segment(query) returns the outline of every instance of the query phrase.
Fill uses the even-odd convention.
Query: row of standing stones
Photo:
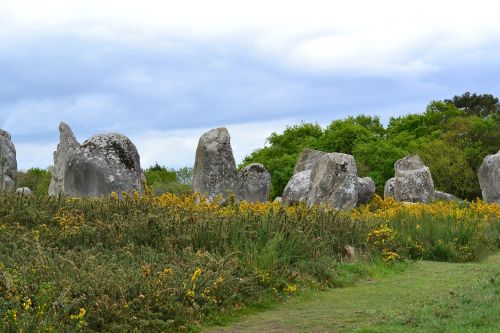
[[[95,135],[80,144],[67,124],[60,122],[60,141],[54,154],[54,166],[48,195],[57,195],[62,194],[74,197],[101,196],[117,193],[137,191],[142,194],[144,177],[140,164],[140,156],[134,144],[126,137],[117,133]],[[299,157],[292,176],[284,190],[282,198],[276,198],[286,204],[304,202],[311,206],[325,204],[333,208],[348,210],[359,204],[367,203],[375,194],[375,184],[370,177],[359,178],[353,156],[340,153],[327,153],[306,148]],[[219,195],[225,200],[234,194],[236,201],[263,202],[268,200],[271,181],[270,174],[262,164],[254,163],[247,166],[237,172],[229,135],[227,128],[217,128],[203,134],[200,138],[196,152],[193,180],[193,192],[203,193],[210,201]],[[385,185],[384,197],[394,197],[396,201],[416,203],[421,202],[427,203],[436,200],[459,200],[452,195],[435,190],[430,171],[417,155],[409,155],[395,162],[395,177],[388,180]],[[478,170],[478,175],[483,197],[486,202],[500,202],[500,152],[487,156]],[[0,130],[0,189],[14,189],[17,169],[16,151],[9,132]],[[29,188],[19,188],[16,192],[29,193]]]

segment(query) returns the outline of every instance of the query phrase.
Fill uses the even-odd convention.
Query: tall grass
[[[281,299],[303,287],[324,287],[341,285],[347,276],[364,274],[363,270],[343,263],[344,247],[349,244],[355,247],[361,258],[376,258],[380,256],[389,262],[405,258],[430,258],[442,260],[474,260],[485,248],[499,246],[500,210],[498,206],[479,203],[449,206],[464,212],[463,223],[443,210],[441,215],[434,206],[400,206],[392,202],[376,200],[370,205],[349,213],[341,213],[317,207],[310,209],[304,206],[283,207],[277,204],[231,204],[221,207],[217,202],[209,203],[197,196],[180,197],[169,193],[159,196],[124,195],[122,200],[115,195],[102,199],[68,199],[60,197],[26,196],[2,193],[0,200],[0,331],[10,332],[25,331],[156,331],[193,330],[208,317],[230,312],[249,304]],[[415,254],[411,245],[417,241],[423,250]],[[441,242],[448,251],[441,255],[437,247]],[[435,210],[427,215],[420,211]],[[465,243],[467,251],[458,248]],[[398,255],[388,258],[388,252]]]

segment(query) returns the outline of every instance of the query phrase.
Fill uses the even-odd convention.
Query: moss
[[[110,143],[109,141],[110,146],[112,147],[122,163],[129,169],[135,169],[135,167],[134,162],[132,157],[128,155],[121,145],[119,143],[115,141],[111,141]]]

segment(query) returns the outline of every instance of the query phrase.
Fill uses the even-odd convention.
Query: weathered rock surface
[[[271,182],[271,178],[270,174],[262,164],[257,163],[253,163],[241,169],[238,175],[237,200],[241,201],[254,202],[264,202],[268,201]]]
[[[20,187],[22,188],[17,188],[15,192],[22,195],[31,195],[32,193],[32,191],[27,187]]]
[[[73,155],[80,146],[71,129],[65,122],[61,122],[59,126],[60,138],[60,142],[57,147],[57,150],[53,153],[54,162],[54,166],[52,170],[52,177],[48,192],[49,195],[58,195],[64,191],[64,181],[67,164]]]
[[[390,197],[395,197],[395,192],[394,188],[395,182],[395,178],[393,177],[386,181],[385,185],[384,186],[384,199],[386,199]]]
[[[221,195],[225,200],[230,193],[234,193],[236,189],[237,179],[236,166],[230,141],[230,136],[226,128],[217,128],[205,133],[200,137],[196,153],[193,178],[193,191],[206,195],[210,201],[216,196]]]
[[[282,197],[277,197],[273,200],[273,204],[274,203],[282,204],[283,202]]]
[[[421,202],[425,203],[432,202],[435,197],[434,185],[429,168],[424,165],[418,155],[409,155],[395,162],[395,182],[394,186],[395,198],[396,201],[414,202]]]
[[[74,197],[93,196],[104,196],[115,192],[119,194],[136,190],[142,193],[141,173],[140,158],[135,145],[126,137],[117,133],[105,134],[94,135],[78,147],[67,163],[64,179],[64,193]]]
[[[311,172],[311,186],[308,198],[308,205],[326,204],[336,209],[350,210],[356,206],[358,197],[357,184],[358,178],[356,165],[353,156],[341,153],[327,153],[318,160]]]
[[[319,151],[318,150],[308,149],[304,149],[299,157],[297,162],[294,168],[293,174],[295,174],[302,171],[311,170],[321,157],[327,153]]]
[[[306,170],[294,174],[287,184],[283,192],[282,198],[283,204],[295,204],[301,202],[306,202],[308,198],[309,193],[311,184],[311,170]]]
[[[435,200],[448,201],[460,201],[458,198],[451,194],[444,192],[439,191],[435,191]]]
[[[493,203],[495,202],[500,204],[500,150],[495,154],[486,156],[483,161],[478,171],[478,174],[483,200],[489,203]]]
[[[14,145],[11,139],[11,135],[6,131],[0,129],[0,190],[13,190],[15,182],[15,178],[17,171],[17,167],[16,150]]]
[[[359,178],[358,176],[358,183],[357,181],[358,187],[357,186],[358,195],[357,204],[365,204],[369,202],[371,200],[375,193],[376,187],[374,181],[369,177]]]

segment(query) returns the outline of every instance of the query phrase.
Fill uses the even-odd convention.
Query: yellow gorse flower
[[[30,298],[27,298],[29,299],[25,302],[23,302],[22,306],[24,310],[29,310],[31,308],[32,304],[32,302]]]
[[[191,279],[192,282],[195,282],[200,276],[202,274],[202,270],[199,268],[197,268],[193,273]]]
[[[84,308],[80,308],[79,311],[79,313],[75,315],[70,315],[70,319],[75,320],[80,320],[84,317],[86,313],[86,309]]]

